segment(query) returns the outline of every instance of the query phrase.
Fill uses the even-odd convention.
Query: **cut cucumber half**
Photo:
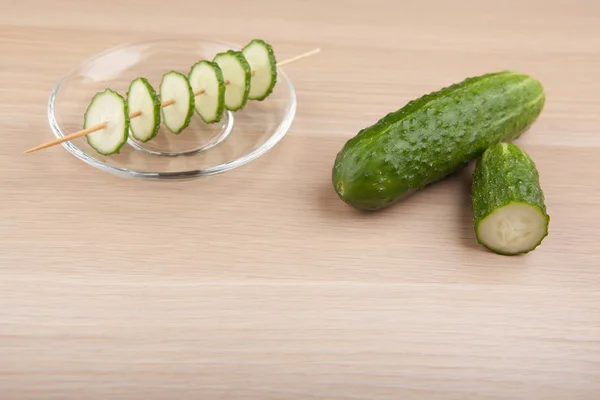
[[[84,129],[106,122],[107,126],[100,130],[91,133],[86,136],[87,141],[94,150],[103,155],[107,155],[118,153],[127,140],[128,136],[130,122],[127,104],[124,98],[116,92],[108,88],[101,92],[96,93],[88,106],[84,115]]]
[[[488,148],[478,161],[473,173],[472,194],[474,217],[474,226],[478,242],[492,251],[503,255],[515,255],[527,253],[539,246],[548,233],[549,218],[544,201],[544,195],[539,182],[539,174],[533,161],[520,147],[511,143],[499,143]]]
[[[185,75],[175,71],[170,71],[163,75],[160,86],[160,94],[161,104],[171,100],[175,100],[175,103],[162,108],[162,116],[165,126],[173,133],[178,134],[182,132],[189,124],[194,111],[194,95],[188,79]]]
[[[272,92],[277,80],[277,63],[273,49],[268,43],[260,39],[255,39],[243,48],[242,52],[246,58],[251,68],[251,80],[250,91],[248,97],[251,100],[264,100]]]
[[[222,72],[226,87],[225,94],[225,106],[228,110],[235,111],[239,110],[244,107],[247,101],[250,88],[250,84],[251,72],[250,67],[246,59],[242,53],[238,51],[229,50],[229,51],[217,54],[213,60],[219,65]]]
[[[215,123],[221,121],[225,106],[225,88],[223,75],[220,68],[217,63],[204,60],[193,65],[189,74],[189,81],[193,92],[205,91],[201,94],[196,95],[195,100],[195,110],[205,123]]]
[[[141,115],[131,119],[130,124],[130,130],[133,137],[142,142],[146,142],[155,137],[159,131],[160,123],[160,101],[158,96],[155,91],[146,78],[138,77],[132,81],[127,93],[127,101],[129,112],[141,111]]]

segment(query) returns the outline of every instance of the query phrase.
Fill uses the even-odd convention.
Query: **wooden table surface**
[[[265,1],[84,1],[0,0],[0,125],[4,137],[0,158],[1,206],[0,222],[0,399],[27,399],[600,399],[600,78],[600,2],[591,0],[428,1]],[[257,36],[272,42],[280,59],[320,46],[322,54],[285,68],[298,94],[298,112],[289,133],[274,149],[252,163],[226,174],[183,182],[149,182],[116,177],[82,163],[60,146],[24,156],[20,152],[51,138],[45,108],[50,91],[63,73],[92,54],[124,42],[165,36],[222,39],[239,44]],[[518,141],[537,162],[551,217],[550,235],[536,251],[520,258],[494,255],[477,245],[472,231],[468,173],[456,175],[380,213],[360,214],[338,200],[329,179],[334,157],[348,137],[414,98],[469,76],[501,69],[513,69],[531,74],[545,85],[548,101],[539,121]]]

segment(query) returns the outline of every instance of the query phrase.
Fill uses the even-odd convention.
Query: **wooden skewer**
[[[52,141],[43,144],[35,147],[28,150],[23,153],[24,154],[47,148],[61,143],[92,133],[99,130],[103,129],[107,126],[107,122],[102,122],[102,123],[95,125],[85,129]]]
[[[277,64],[278,68],[283,66],[300,60],[311,56],[316,54],[320,52],[320,48],[317,48],[310,51],[285,60],[278,63]]]
[[[58,144],[78,138],[103,129],[107,127],[108,122],[104,122],[73,133],[58,139],[53,140],[30,149],[23,152],[25,154],[57,145]],[[292,63],[313,55],[319,53],[320,49],[318,48],[289,59],[277,63],[278,67]],[[171,99],[161,103],[161,109],[175,104],[175,99]],[[142,116],[142,111],[138,110],[129,114],[130,119],[136,118]],[[196,96],[206,93],[205,89],[201,89],[193,93]],[[229,86],[230,82],[227,79],[224,84]],[[256,71],[252,71],[253,76]]]

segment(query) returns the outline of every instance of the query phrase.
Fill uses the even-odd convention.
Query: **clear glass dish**
[[[293,120],[296,109],[296,98],[293,85],[282,70],[278,67],[278,79],[272,94],[262,101],[249,101],[243,109],[235,112],[226,112],[221,122],[214,124],[205,124],[198,115],[194,114],[191,124],[178,135],[171,133],[162,123],[158,135],[147,143],[138,142],[131,136],[118,154],[104,156],[96,152],[87,142],[85,137],[62,143],[69,152],[85,162],[104,171],[127,177],[150,179],[177,179],[190,178],[221,173],[243,165],[257,158],[269,150],[285,135]],[[60,80],[50,95],[48,106],[49,125],[57,139],[82,129],[84,113],[93,95],[109,87],[124,96],[132,80],[139,76],[146,77],[157,91],[163,74],[173,69],[187,75],[191,66],[201,59],[212,59],[217,53],[231,49],[241,49],[238,45],[222,42],[199,40],[164,39],[160,40],[126,44],[101,53],[83,62]]]

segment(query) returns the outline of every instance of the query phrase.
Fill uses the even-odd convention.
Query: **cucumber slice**
[[[127,97],[128,109],[132,112],[141,111],[141,115],[131,119],[130,126],[131,133],[134,138],[142,142],[146,142],[155,137],[159,131],[160,123],[160,101],[155,91],[146,78],[138,77],[132,81],[128,90]]]
[[[86,137],[89,144],[94,150],[103,155],[107,155],[118,153],[127,140],[128,136],[130,122],[127,104],[124,98],[116,92],[108,88],[101,92],[96,93],[88,106],[84,115],[84,129],[106,122],[107,126],[102,129],[89,134]]]
[[[195,97],[195,109],[205,123],[215,123],[220,121],[225,107],[224,103],[225,99],[225,87],[223,75],[219,66],[213,62],[203,60],[193,65],[189,74],[189,81],[194,93],[203,89],[204,93],[200,94]]]
[[[194,103],[195,101],[193,92],[189,82],[185,75],[175,71],[171,71],[164,74],[160,86],[160,96],[162,104],[171,100],[175,100],[174,104],[166,106],[162,108],[162,115],[165,126],[173,133],[178,134],[182,132],[189,124],[194,111]]]
[[[217,54],[214,59],[222,71],[226,86],[225,97],[225,106],[228,110],[235,111],[239,110],[244,107],[247,101],[250,88],[251,71],[248,63],[242,52],[230,50],[229,51]]]
[[[492,251],[500,254],[509,255],[523,254],[534,250],[548,234],[549,219],[544,202],[544,195],[539,182],[539,174],[533,161],[523,149],[512,143],[499,143],[488,148],[478,161],[473,173],[472,194],[474,217],[474,226],[478,242]]]
[[[262,101],[272,92],[277,80],[277,62],[272,47],[267,43],[260,39],[255,39],[245,46],[242,51],[247,60],[250,65],[252,74],[251,80],[250,91],[248,97],[251,100],[257,100]]]

